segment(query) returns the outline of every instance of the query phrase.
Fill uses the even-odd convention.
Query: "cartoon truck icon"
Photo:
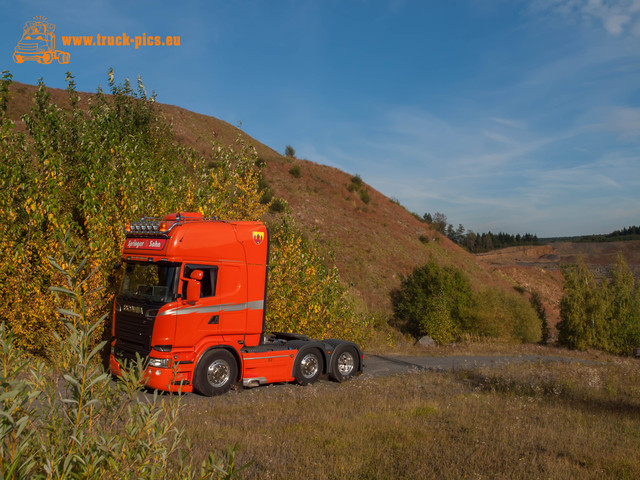
[[[42,64],[49,64],[55,59],[61,64],[68,64],[70,59],[70,53],[56,50],[55,45],[55,25],[37,18],[32,21],[26,21],[22,37],[16,46],[14,50],[13,58],[16,63],[22,63],[25,61],[36,61]]]

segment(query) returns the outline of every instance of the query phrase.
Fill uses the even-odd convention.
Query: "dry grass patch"
[[[255,462],[247,471],[246,478],[413,478],[640,478],[640,460],[637,455],[640,444],[640,376],[635,361],[623,360],[615,364],[524,364],[505,367],[448,373],[426,372],[379,378],[362,377],[345,384],[322,383],[307,387],[280,385],[235,392],[227,396],[212,399],[190,396],[181,417],[193,445],[193,456],[202,457],[226,444],[239,443],[237,463]]]

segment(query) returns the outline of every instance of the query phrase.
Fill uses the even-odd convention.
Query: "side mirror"
[[[203,270],[195,270],[191,272],[190,277],[187,282],[187,286],[186,299],[187,302],[195,302],[200,299],[201,291],[201,281],[203,277]]]

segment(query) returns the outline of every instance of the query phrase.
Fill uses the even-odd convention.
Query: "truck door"
[[[217,285],[218,269],[217,265],[195,264],[184,264],[181,277],[183,280],[180,287],[181,298],[177,312],[176,331],[175,335],[176,341],[176,346],[192,346],[205,337],[219,334],[219,314],[217,307],[219,300],[216,295]],[[203,274],[200,284],[200,297],[193,305],[186,302],[187,283],[186,279],[190,278],[191,274],[194,270],[201,270]]]
[[[220,265],[192,264],[184,264],[182,279],[189,279],[193,270],[199,270],[203,272],[201,283],[200,299],[192,305],[186,303],[187,280],[183,280],[181,287],[182,298],[181,305],[177,312],[176,339],[176,345],[185,346],[194,345],[206,337],[218,336],[217,342],[231,344],[240,349],[244,344],[246,325],[246,295],[243,296],[241,272],[241,266],[224,264]]]

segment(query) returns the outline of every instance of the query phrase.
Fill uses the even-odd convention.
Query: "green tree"
[[[564,279],[564,293],[561,303],[561,322],[557,325],[559,336],[559,343],[573,348],[584,349],[595,345],[597,336],[596,331],[603,319],[605,308],[603,294],[593,275],[581,260],[577,265],[565,266],[562,271]]]
[[[563,268],[564,282],[564,295],[561,302],[561,321],[558,325],[559,342],[570,347],[580,349],[595,348],[614,353],[630,353],[632,348],[640,345],[640,297],[638,284],[621,254],[611,269],[611,279],[597,280],[582,261],[576,265]]]
[[[287,145],[284,152],[285,156],[291,158],[295,158],[296,152],[294,148],[290,145]]]
[[[634,347],[640,347],[640,282],[636,281],[632,272],[626,263],[622,254],[618,253],[617,259],[611,270],[611,280],[609,286],[609,316],[615,336],[611,341],[610,350],[619,353],[630,353]]]

